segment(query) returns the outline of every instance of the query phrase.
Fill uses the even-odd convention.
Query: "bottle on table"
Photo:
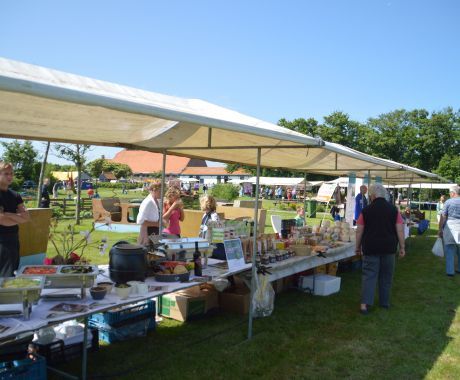
[[[198,248],[198,242],[195,242],[195,251],[193,255],[194,265],[194,272],[195,276],[202,276],[202,268],[201,257],[201,253]]]

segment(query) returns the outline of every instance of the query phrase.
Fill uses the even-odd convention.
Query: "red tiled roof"
[[[125,164],[130,167],[134,174],[143,173],[147,173],[162,172],[162,166],[163,154],[136,150],[124,150],[117,153],[114,158],[108,161]],[[167,155],[166,164],[166,174],[179,174],[186,168],[190,161],[190,158]]]
[[[193,175],[197,176],[201,175],[214,176],[221,175],[219,176],[232,175],[236,175],[240,176],[247,175],[251,174],[243,170],[239,169],[232,173],[227,172],[226,167],[188,167],[183,171],[182,171],[181,175]]]

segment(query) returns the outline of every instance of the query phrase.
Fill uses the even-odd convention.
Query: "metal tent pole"
[[[163,226],[163,216],[162,218],[163,212],[163,205],[165,190],[164,192],[165,182],[165,175],[166,167],[167,151],[165,150],[164,149],[163,154],[162,170],[161,187],[161,198],[159,204],[159,209],[160,207],[159,214],[159,234],[161,237]]]
[[[308,225],[307,224],[307,220],[306,211],[307,210],[306,203],[307,202],[306,197],[307,172],[305,172],[304,175],[304,226]],[[308,216],[311,217],[311,215]]]
[[[421,193],[422,185],[420,182],[419,187],[419,211],[421,211]]]
[[[260,175],[261,153],[261,148],[257,148],[257,167],[256,188],[255,193],[256,193],[254,213],[254,226],[253,243],[252,266],[251,284],[250,295],[249,315],[248,330],[248,340],[252,338],[253,332],[253,312],[252,301],[254,296],[255,290],[256,279],[257,271],[256,265],[257,243],[258,221],[259,197],[259,183]]]
[[[432,205],[431,206],[432,199],[432,187],[433,183],[430,183],[430,187],[429,202],[429,219],[431,223]]]

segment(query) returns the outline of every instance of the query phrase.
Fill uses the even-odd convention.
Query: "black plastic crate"
[[[66,345],[63,340],[59,340],[45,345],[37,343],[33,343],[34,347],[37,349],[37,353],[42,356],[46,358],[47,364],[54,365],[62,363],[71,361],[82,356],[83,348],[83,342]],[[91,352],[97,351],[99,348],[99,331],[95,328],[90,328],[89,330],[92,335],[91,342],[91,346],[87,349]]]

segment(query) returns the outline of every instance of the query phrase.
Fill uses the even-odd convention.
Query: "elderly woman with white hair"
[[[371,203],[363,209],[357,221],[356,253],[363,256],[362,283],[362,289],[360,310],[361,314],[368,314],[368,307],[373,305],[375,289],[378,281],[379,295],[379,305],[386,309],[390,307],[390,296],[395,264],[395,255],[399,241],[399,257],[405,257],[405,243],[403,225],[403,220],[397,208],[387,201],[387,190],[380,184],[372,184],[369,188],[369,196]]]
[[[460,186],[456,185],[450,188],[450,198],[446,201],[442,210],[441,217],[439,223],[439,228],[438,235],[443,238],[446,264],[446,274],[451,277],[454,276],[455,272],[460,273],[460,249],[458,244],[454,237],[453,231],[460,231]],[[457,257],[457,271],[453,271],[455,267],[455,254]]]

